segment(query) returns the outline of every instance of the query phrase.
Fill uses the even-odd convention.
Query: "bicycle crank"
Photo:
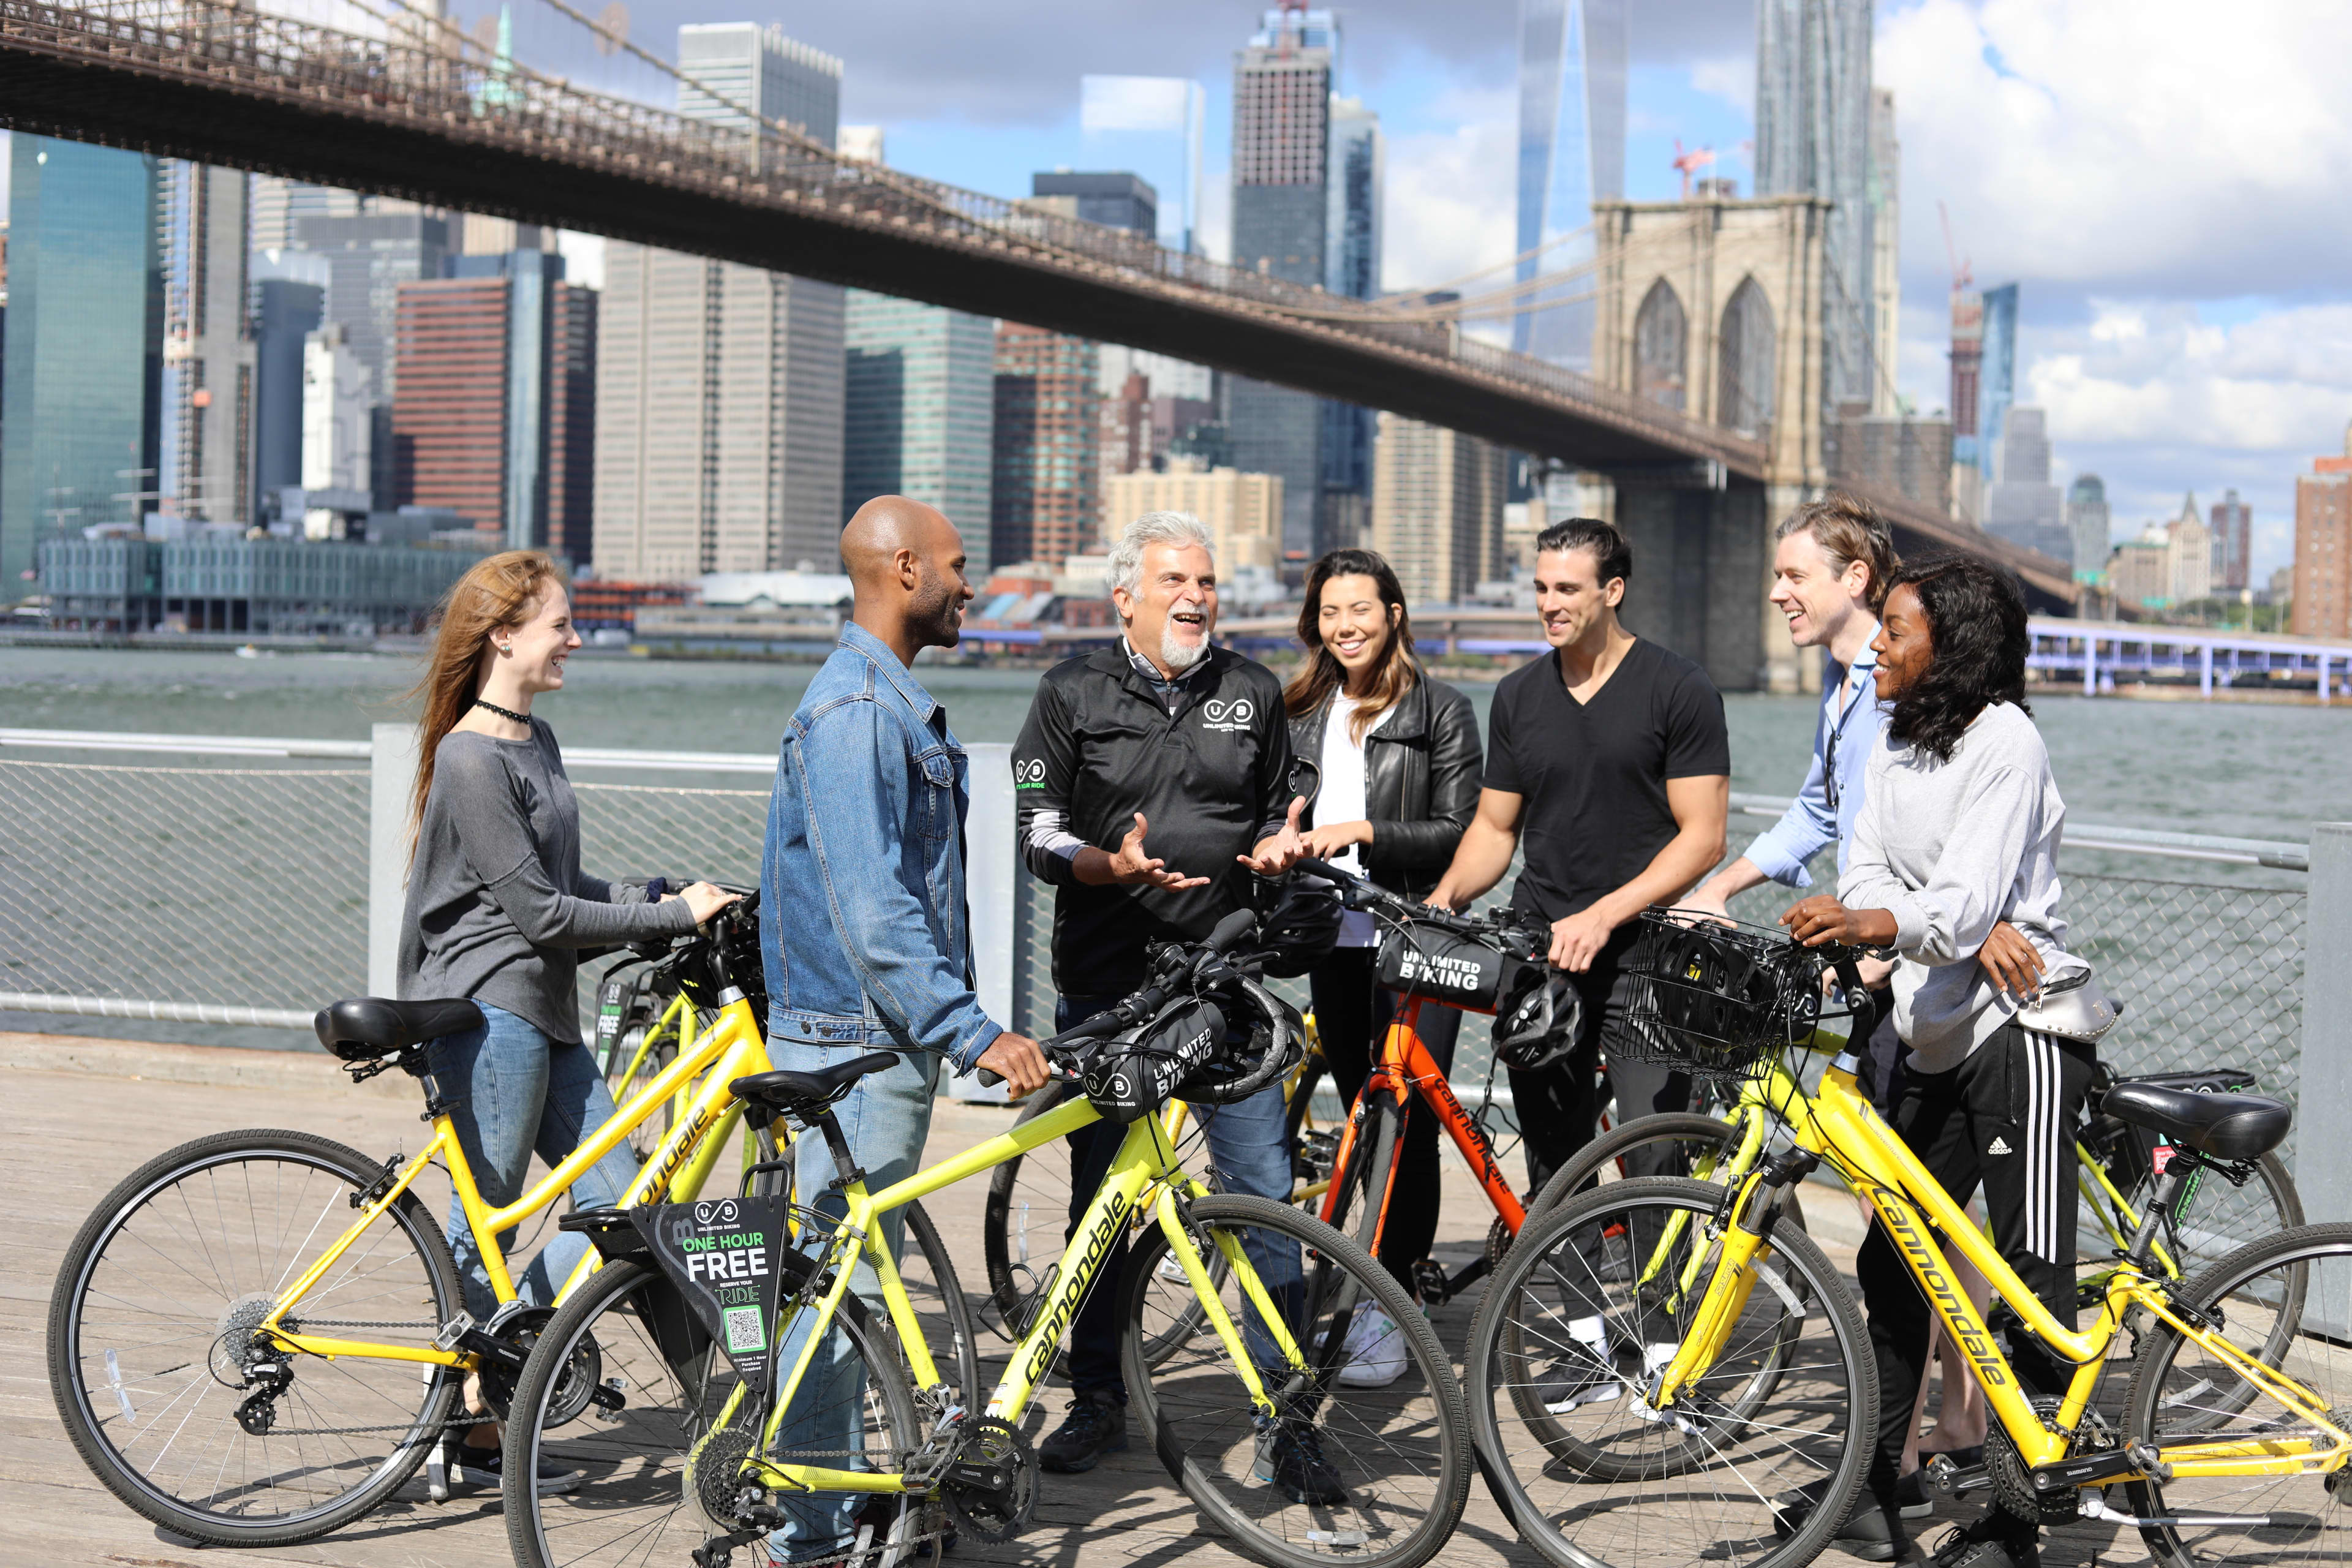
[[[940,1489],[958,1530],[988,1543],[1007,1542],[1024,1531],[1033,1520],[1038,1488],[1039,1468],[1028,1438],[1011,1424],[990,1416],[971,1421],[940,1478]]]

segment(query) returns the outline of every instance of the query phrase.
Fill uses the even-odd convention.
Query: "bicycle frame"
[[[1349,1171],[1355,1147],[1377,1096],[1385,1095],[1402,1115],[1415,1095],[1435,1115],[1466,1161],[1491,1205],[1515,1236],[1526,1220],[1524,1208],[1500,1167],[1492,1146],[1478,1124],[1464,1110],[1446,1077],[1417,1034],[1418,1014],[1428,999],[1413,996],[1391,1020],[1383,1036],[1381,1050],[1348,1119],[1333,1165],[1334,1176],[1318,1217],[1331,1224],[1342,1185],[1336,1173]],[[1398,1163],[1393,1161],[1389,1171],[1381,1176],[1380,1223],[1372,1246],[1376,1257]]]
[[[1016,1347],[984,1413],[1017,1425],[1118,1233],[1136,1215],[1146,1189],[1157,1184],[1160,1195],[1150,1206],[1261,1415],[1277,1412],[1183,1222],[1179,1197],[1208,1196],[1207,1186],[1178,1167],[1165,1121],[1149,1115],[1130,1124],[1106,1178],[1087,1208],[1056,1268],[1051,1299]],[[935,1389],[942,1381],[876,1216],[1064,1138],[1101,1119],[1090,1100],[1080,1097],[874,1194],[860,1179],[845,1188],[846,1210],[814,1275],[831,1284],[813,1308],[816,1315],[764,1422],[761,1448],[773,1445],[827,1328],[850,1287],[859,1258],[873,1266],[887,1311],[919,1388]],[[911,1489],[904,1473],[847,1470],[778,1462],[755,1452],[740,1473],[747,1482],[792,1492],[902,1492]],[[1236,1242],[1220,1235],[1218,1247],[1291,1369],[1303,1374],[1307,1362],[1283,1315]],[[730,1423],[747,1390],[740,1384],[712,1425],[717,1430]],[[783,1344],[803,1304],[778,1322],[775,1342]]]
[[[1848,1056],[1829,1068],[1815,1096],[1799,1099],[1791,1119],[1796,1145],[1831,1163],[1871,1205],[1952,1339],[1967,1356],[1986,1399],[2029,1468],[2063,1458],[2106,1366],[2106,1352],[2130,1309],[2137,1307],[2201,1348],[2321,1435],[2164,1444],[2158,1458],[2176,1477],[2288,1475],[2339,1469],[2352,1453],[2352,1436],[2332,1421],[2326,1402],[2175,1309],[2165,1282],[2152,1279],[2126,1259],[2111,1277],[2094,1327],[2079,1331],[2060,1323],[1858,1090]],[[1722,1260],[1697,1308],[1692,1329],[1665,1369],[1654,1399],[1662,1409],[1692,1384],[1719,1352],[1755,1279],[1754,1260],[1769,1249],[1769,1230],[1753,1201],[1764,1176],[1759,1172],[1743,1180],[1731,1213],[1759,1217],[1733,1223],[1722,1234]],[[2028,1401],[2002,1352],[1955,1283],[1937,1231],[1979,1271],[2033,1335],[2076,1368],[2054,1417],[2047,1425]]]
[[[620,1079],[612,1084],[611,1091],[617,1106],[625,1104],[639,1071],[666,1028],[682,1042],[694,1038],[698,1032],[698,1016],[692,1003],[682,990],[674,995],[659,1019],[641,1037],[635,1052]],[[682,1095],[679,1110],[684,1109]]]
[[[697,1040],[614,1117],[511,1205],[493,1209],[483,1199],[446,1108],[433,1116],[433,1135],[383,1191],[369,1196],[354,1223],[283,1293],[259,1327],[288,1352],[469,1366],[478,1359],[472,1352],[325,1338],[300,1332],[298,1305],[360,1236],[404,1194],[436,1157],[445,1162],[497,1300],[502,1306],[518,1297],[499,1236],[551,1205],[575,1182],[674,1094],[683,1093],[698,1076],[710,1074],[620,1201],[625,1207],[698,1194],[744,1109],[726,1089],[734,1079],[771,1068],[762,1032],[746,1000],[737,994]],[[569,1294],[600,1261],[593,1248],[565,1282],[557,1301]]]

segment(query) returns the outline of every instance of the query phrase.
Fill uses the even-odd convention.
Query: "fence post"
[[[407,816],[418,758],[418,729],[411,723],[378,723],[372,726],[368,927],[368,989],[372,995],[390,997],[397,993],[397,961],[408,859]]]
[[[990,1017],[1009,1027],[1014,1023],[1014,948],[1025,935],[1025,924],[1015,917],[1014,795],[1010,743],[967,743],[971,800],[965,828],[967,896],[979,1000]],[[945,1082],[955,1099],[1003,1103],[1008,1099],[1006,1086],[981,1087],[976,1075],[949,1075]]]
[[[2295,1181],[2309,1222],[2352,1220],[2352,823],[2318,823],[2312,828],[2305,951],[2298,1127],[2294,1130]]]

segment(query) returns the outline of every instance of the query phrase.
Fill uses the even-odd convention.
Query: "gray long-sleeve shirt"
[[[1897,1031],[1921,1072],[1948,1071],[2004,1026],[2015,1009],[1976,960],[1994,925],[2006,919],[2042,953],[2053,976],[2084,967],[2063,952],[2066,932],[2054,860],[2065,814],[2042,742],[2030,717],[2011,704],[1995,702],[1973,721],[1947,762],[1884,735],[1870,759],[1864,799],[1838,897],[1850,909],[1886,909],[1895,917],[1899,959],[1893,978]]]
[[[522,1016],[559,1042],[579,1040],[575,949],[691,932],[695,921],[685,901],[646,903],[643,882],[606,882],[581,871],[578,808],[551,729],[534,718],[529,741],[509,741],[468,731],[452,731],[440,741],[409,875],[399,956],[398,989],[401,999],[469,997]]]

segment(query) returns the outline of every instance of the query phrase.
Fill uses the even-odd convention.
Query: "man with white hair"
[[[1297,857],[1300,801],[1289,797],[1291,752],[1279,679],[1258,663],[1211,643],[1219,606],[1210,531],[1191,514],[1161,511],[1144,514],[1127,526],[1111,554],[1112,596],[1125,633],[1117,646],[1062,662],[1042,679],[1014,752],[1018,843],[1032,872],[1056,889],[1053,951],[1058,1030],[1104,1012],[1144,983],[1149,942],[1201,939],[1251,898],[1250,873],[1278,874]],[[1119,1369],[1115,1288],[1094,1289],[1071,1330],[1072,1399],[1066,1423],[1039,1447],[1044,1468],[1066,1473],[1091,1469],[1102,1454],[1125,1449],[1127,1393]],[[1202,1112],[1213,1162],[1225,1190],[1286,1200],[1293,1184],[1279,1084],[1237,1104]],[[1297,1502],[1328,1505],[1344,1494],[1311,1426],[1284,1423],[1259,1444],[1260,1477]],[[1105,1121],[1072,1136],[1072,1229],[1108,1169],[1126,1129]],[[1270,1290],[1295,1292],[1301,1277],[1296,1253],[1254,1258]],[[1098,1279],[1115,1283],[1126,1260],[1124,1235]]]

